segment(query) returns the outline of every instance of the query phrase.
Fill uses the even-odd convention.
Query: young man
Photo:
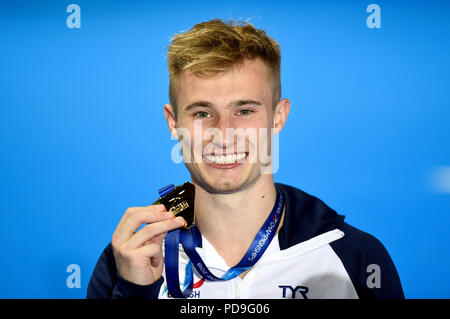
[[[281,59],[279,45],[262,31],[254,28],[251,24],[212,20],[195,25],[191,30],[174,36],[168,51],[170,105],[164,105],[164,112],[171,134],[181,141],[183,156],[195,189],[195,220],[199,235],[197,249],[200,262],[190,260],[183,246],[176,253],[180,260],[176,265],[180,276],[175,285],[194,298],[403,298],[403,291],[394,264],[383,246],[376,238],[345,223],[344,218],[315,197],[291,186],[275,183],[273,177],[273,161],[261,160],[261,149],[273,157],[273,136],[285,125],[290,109],[289,99],[281,99],[280,68]],[[175,217],[163,204],[132,208],[127,210],[97,264],[88,287],[87,298],[169,298],[167,268],[165,249],[168,233],[186,225],[182,217]],[[207,269],[218,278],[227,280],[213,280],[203,271]],[[229,268],[240,264],[245,259],[247,263],[245,267]],[[190,279],[192,290],[186,290]],[[249,134],[252,130],[263,134]],[[237,131],[247,134],[230,134]]]

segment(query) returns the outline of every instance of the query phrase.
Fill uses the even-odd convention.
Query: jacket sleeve
[[[138,285],[130,282],[124,279],[118,274],[113,253],[111,243],[104,250],[97,263],[88,285],[87,294],[87,299],[120,299],[124,298],[157,299],[161,285],[164,281],[163,277],[152,284],[148,285]]]
[[[389,254],[384,246],[378,239],[371,235],[355,228],[343,222],[340,228],[344,231],[345,235],[342,239],[330,244],[343,263],[346,270],[350,277],[360,299],[404,299],[404,295],[400,279],[395,266]]]

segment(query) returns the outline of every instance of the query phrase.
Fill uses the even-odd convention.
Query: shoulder
[[[342,221],[338,226],[345,234],[343,238],[332,243],[330,245],[342,262],[354,285],[360,298],[404,298],[403,292],[399,276],[395,266],[387,250],[380,240],[374,236]]]
[[[345,235],[343,239],[340,244],[335,246],[341,246],[349,251],[351,251],[356,254],[367,257],[370,255],[375,255],[386,254],[387,250],[378,238],[373,235],[351,225],[344,221],[340,221],[336,226],[343,231]]]
[[[277,187],[285,197],[286,212],[285,223],[280,231],[280,248],[284,249],[297,244],[334,229],[340,229],[345,234],[342,238],[329,244],[341,261],[353,283],[360,298],[403,298],[403,293],[398,274],[390,256],[383,244],[374,236],[355,227],[344,221],[345,216],[339,214],[318,198],[292,186],[276,183]]]

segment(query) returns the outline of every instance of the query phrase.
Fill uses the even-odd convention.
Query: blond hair
[[[191,29],[183,33],[175,34],[171,39],[167,54],[169,77],[169,97],[171,105],[177,110],[176,91],[177,78],[183,70],[189,70],[198,77],[211,77],[225,72],[248,59],[260,58],[266,66],[272,81],[273,91],[273,107],[275,108],[281,97],[281,89],[280,70],[281,58],[280,47],[277,42],[266,35],[265,31],[257,29],[247,21],[239,22],[233,19],[227,23],[220,19],[215,19],[197,24]]]

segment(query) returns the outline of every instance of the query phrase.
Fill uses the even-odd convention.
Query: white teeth
[[[244,158],[247,155],[244,153],[241,153],[237,154],[231,154],[224,156],[215,156],[209,155],[205,156],[207,160],[216,164],[231,164],[235,163],[240,160]]]

